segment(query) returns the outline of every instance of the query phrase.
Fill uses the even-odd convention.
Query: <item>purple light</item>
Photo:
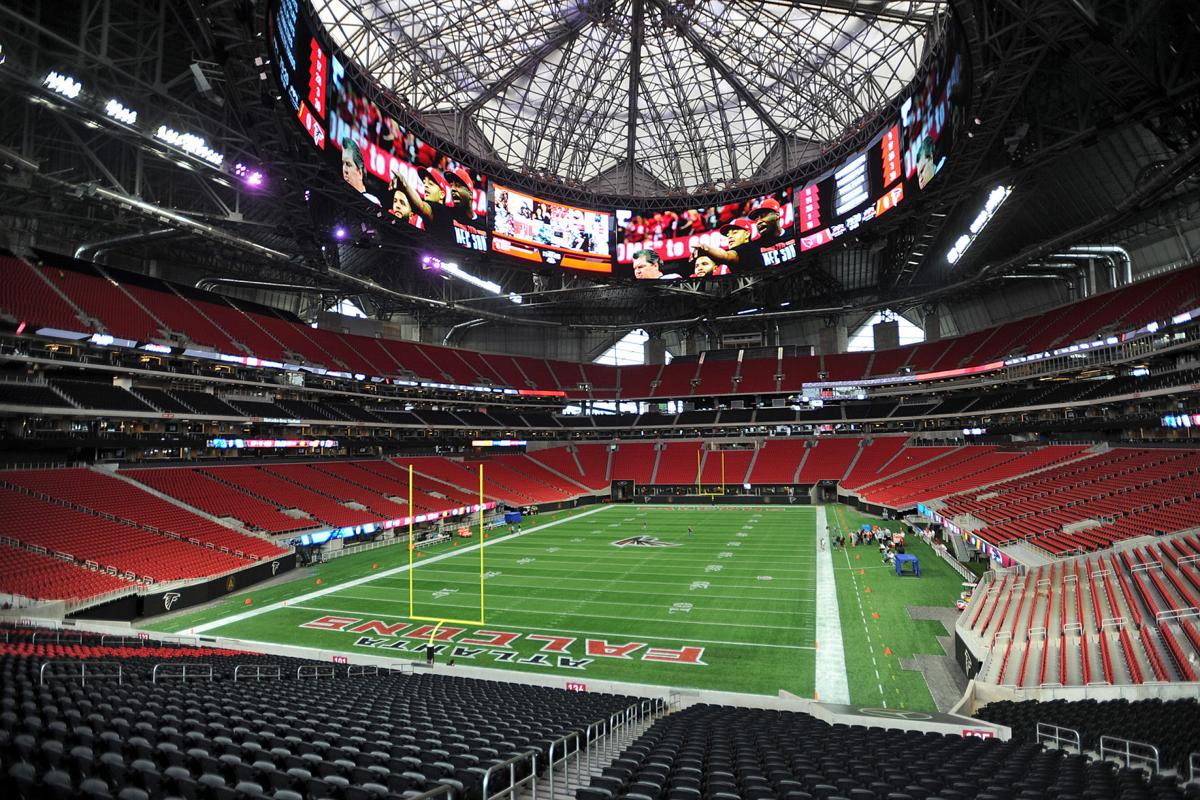
[[[334,229],[333,234],[334,238],[339,241],[344,240],[348,237],[348,231],[343,226],[339,226]]]
[[[264,183],[264,176],[261,170],[254,169],[243,163],[239,162],[233,167],[233,172],[236,177],[242,180],[245,185],[251,188],[260,188]]]

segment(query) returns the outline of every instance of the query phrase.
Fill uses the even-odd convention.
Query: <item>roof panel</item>
[[[413,105],[416,112],[468,110],[496,154],[514,169],[547,172],[572,183],[585,181],[624,160],[630,124],[634,125],[635,159],[670,189],[695,190],[753,175],[782,134],[827,145],[886,102],[912,78],[927,37],[942,23],[946,2],[849,2],[753,0],[746,2],[643,0],[644,14],[637,119],[628,120],[633,0],[485,0],[465,3],[442,0],[314,0],[314,8],[336,44],[386,88]]]

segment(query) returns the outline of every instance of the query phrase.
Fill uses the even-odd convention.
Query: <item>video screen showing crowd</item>
[[[493,186],[494,198],[492,228],[494,251],[540,264],[604,273],[611,273],[611,217],[609,213],[566,205],[530,195],[497,184]]]
[[[441,242],[479,251],[487,251],[487,197],[486,178],[449,158],[406,129],[357,89],[355,83],[348,78],[340,61],[333,57],[330,70],[330,140],[340,152],[341,176],[366,201],[380,209],[376,216],[390,224],[423,230]]]
[[[795,213],[791,189],[777,193],[721,205],[675,211],[637,212],[622,209],[616,212],[618,240],[616,262],[631,271],[631,276],[638,280],[671,280],[718,277],[753,272],[780,266],[796,258]]]
[[[894,124],[861,149],[803,185],[725,204],[663,210],[598,210],[576,207],[492,183],[481,173],[459,163],[409,129],[371,88],[371,79],[329,45],[297,0],[280,0],[271,39],[278,57],[277,79],[309,139],[360,198],[358,206],[379,221],[375,227],[421,232],[434,250],[444,245],[523,260],[528,266],[585,271],[594,275],[644,281],[720,278],[794,266],[801,255],[843,239],[924,191],[946,162],[968,106],[963,88],[970,85],[956,27],[949,30],[942,54],[903,101]]]

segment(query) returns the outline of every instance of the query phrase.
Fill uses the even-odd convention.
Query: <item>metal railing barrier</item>
[[[1151,770],[1151,774],[1157,774],[1160,769],[1160,761],[1158,748],[1150,744],[1106,735],[1101,735],[1099,752],[1101,760],[1119,760],[1127,768],[1131,768],[1135,763],[1147,765]]]
[[[190,678],[194,680],[206,680],[210,682],[213,680],[213,668],[211,664],[205,663],[196,664],[167,662],[163,662],[155,665],[152,670],[152,683],[157,683],[160,677],[164,679],[178,679],[185,683]]]
[[[265,679],[282,680],[281,669],[280,665],[243,664],[235,665],[233,676],[234,682],[240,681],[243,671],[248,679],[260,680]]]
[[[577,730],[571,732],[550,743],[548,751],[547,773],[549,793],[552,800],[555,796],[555,764],[562,763],[562,785],[565,790],[570,787],[570,766],[567,760],[574,755],[575,775],[575,785],[580,787],[582,780],[581,760],[583,755],[582,740],[585,732]]]
[[[519,789],[528,783],[531,787],[532,800],[536,800],[537,760],[538,753],[535,749],[513,756],[506,760],[489,767],[485,773],[482,781],[481,794],[484,800],[497,800],[504,797],[516,798],[520,796]],[[488,788],[492,775],[507,768],[509,780],[508,786],[492,795],[488,795]],[[529,773],[518,781],[517,776],[517,765],[527,761],[530,762]]]
[[[332,679],[334,676],[334,669],[333,665],[302,665],[297,668],[296,675],[297,680],[304,678],[328,678]]]
[[[97,680],[116,678],[119,685],[123,683],[123,670],[122,665],[116,662],[74,661],[49,661],[43,663],[39,669],[39,685],[44,685],[48,679],[61,679],[78,680],[85,686],[88,679]],[[68,667],[72,668],[71,674],[56,674],[51,668],[50,675],[46,674],[49,667]],[[78,668],[78,675],[73,671]]]
[[[1081,737],[1077,730],[1038,721],[1036,725],[1036,741],[1040,744],[1045,744],[1063,750],[1073,747],[1076,754],[1082,753]]]

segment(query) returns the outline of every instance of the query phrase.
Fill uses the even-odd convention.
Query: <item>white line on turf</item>
[[[650,636],[634,635],[627,632],[619,632],[569,629],[558,627],[549,628],[525,625],[515,626],[530,631],[548,631],[558,633],[567,633],[582,634],[587,636],[624,637],[628,639],[666,640],[689,643],[729,645],[744,647],[758,647],[799,650],[814,650],[813,646],[720,640],[700,639],[689,637],[668,636],[656,634]],[[300,606],[304,610],[323,612],[344,612],[338,609],[331,609],[322,607]],[[406,617],[376,613],[372,616],[399,619],[408,619]]]
[[[781,575],[785,573],[795,573],[795,575],[780,578],[800,582],[812,582],[815,578],[815,569],[792,569],[779,567],[774,564],[743,567],[739,567],[731,563],[724,563],[722,572],[740,572],[741,576],[762,574],[764,570],[769,570],[774,575]],[[665,570],[659,567],[649,568],[639,573],[643,578],[648,575],[665,577],[678,576],[690,576],[694,574],[697,567],[705,565],[713,560],[710,556],[685,562],[690,569]],[[457,570],[447,566],[436,571],[440,575],[478,575],[477,570]],[[590,580],[583,578],[574,578],[555,571],[550,566],[534,567],[530,566],[523,569],[531,575],[539,569],[550,569],[555,580],[565,577],[577,580]],[[435,570],[423,574],[434,577]],[[584,572],[591,570],[586,567],[575,571]],[[511,564],[507,563],[499,566],[513,568]],[[551,561],[550,556],[543,556],[545,561]],[[610,580],[597,578],[592,580]]]
[[[849,703],[848,681],[845,668],[845,657],[841,633],[841,625],[831,551],[833,546],[827,541],[825,508],[819,505],[816,510],[816,532],[815,539],[823,544],[817,547],[816,623],[817,639],[820,644],[816,657],[816,687],[819,699],[823,702],[844,704]]]
[[[675,587],[657,592],[648,592],[617,588],[592,587],[581,589],[595,595],[612,594],[622,596],[630,595],[660,597],[685,597],[704,600],[716,595],[721,600],[746,600],[775,603],[789,601],[799,603],[814,603],[816,598],[806,597],[796,597],[796,589],[808,589],[808,585],[780,585],[781,582],[773,582],[772,587],[778,590],[778,594],[766,596],[762,595],[754,596],[726,594],[718,585],[713,593],[706,590],[690,591],[684,596],[682,587]],[[560,592],[562,581],[555,578],[555,586],[551,587],[544,583],[524,583],[504,580],[504,589],[520,589],[525,588],[546,590]],[[490,590],[487,596],[513,596],[528,597],[528,594],[506,594],[497,590]],[[418,592],[428,592],[428,589],[419,589]],[[746,613],[744,609],[738,609],[738,613]],[[371,597],[362,599],[375,599]]]
[[[550,612],[534,609],[497,609],[490,607],[494,610],[504,610],[510,613],[523,613],[534,614],[541,617],[552,616],[564,616],[631,621],[643,621],[657,623],[669,623],[673,626],[699,625],[704,626],[718,626],[728,629],[732,624],[728,621],[717,621],[713,622],[689,620],[677,615],[666,617],[647,618],[624,615],[617,616],[589,613],[579,613],[557,610]],[[319,609],[345,613],[350,613],[408,619],[408,615],[386,615],[374,610],[368,611],[357,609],[326,609]],[[780,625],[760,625],[738,622],[735,627],[779,631]],[[376,598],[371,598],[371,602],[407,602],[405,601],[382,601]],[[456,608],[451,604],[443,604],[441,608]],[[798,625],[792,625],[791,629],[804,629]],[[292,604],[288,608],[298,607],[309,608]]]
[[[385,577],[406,572],[411,567],[407,564],[371,575],[334,585],[283,601],[273,603],[216,620],[176,631],[176,635],[188,635],[192,633],[201,633],[230,624],[259,616],[270,611],[285,607],[285,603],[295,604],[367,583]],[[466,547],[423,559],[414,565],[418,567],[438,562],[459,555],[477,550],[480,546],[491,546],[515,538],[523,536],[612,508],[608,505],[603,505],[596,508],[546,523],[506,537],[491,539]]]
[[[369,595],[346,594],[337,596],[348,598],[388,603],[408,603],[407,598],[398,600],[381,598]],[[746,609],[715,607],[706,604],[702,607],[697,607],[693,610],[700,612],[727,612],[744,614]],[[588,597],[587,601],[588,605],[613,605],[627,607],[630,603],[619,601],[603,601]],[[755,616],[766,615],[795,615],[797,611],[784,611],[761,609],[754,612]],[[529,599],[527,594],[509,594],[493,591],[488,593],[488,597],[511,597]],[[509,611],[524,612],[530,609],[501,607],[489,602],[488,609],[495,611]],[[816,602],[808,598],[793,598],[792,602],[799,603]],[[461,607],[453,603],[444,603],[445,607],[454,608]],[[654,596],[676,597],[683,596],[676,593],[667,595],[656,595]],[[622,594],[647,594],[631,592],[618,592]],[[703,599],[698,595],[688,595],[694,599]],[[719,599],[730,599],[722,594]],[[460,608],[470,608],[469,603]],[[564,613],[558,611],[546,613]]]

